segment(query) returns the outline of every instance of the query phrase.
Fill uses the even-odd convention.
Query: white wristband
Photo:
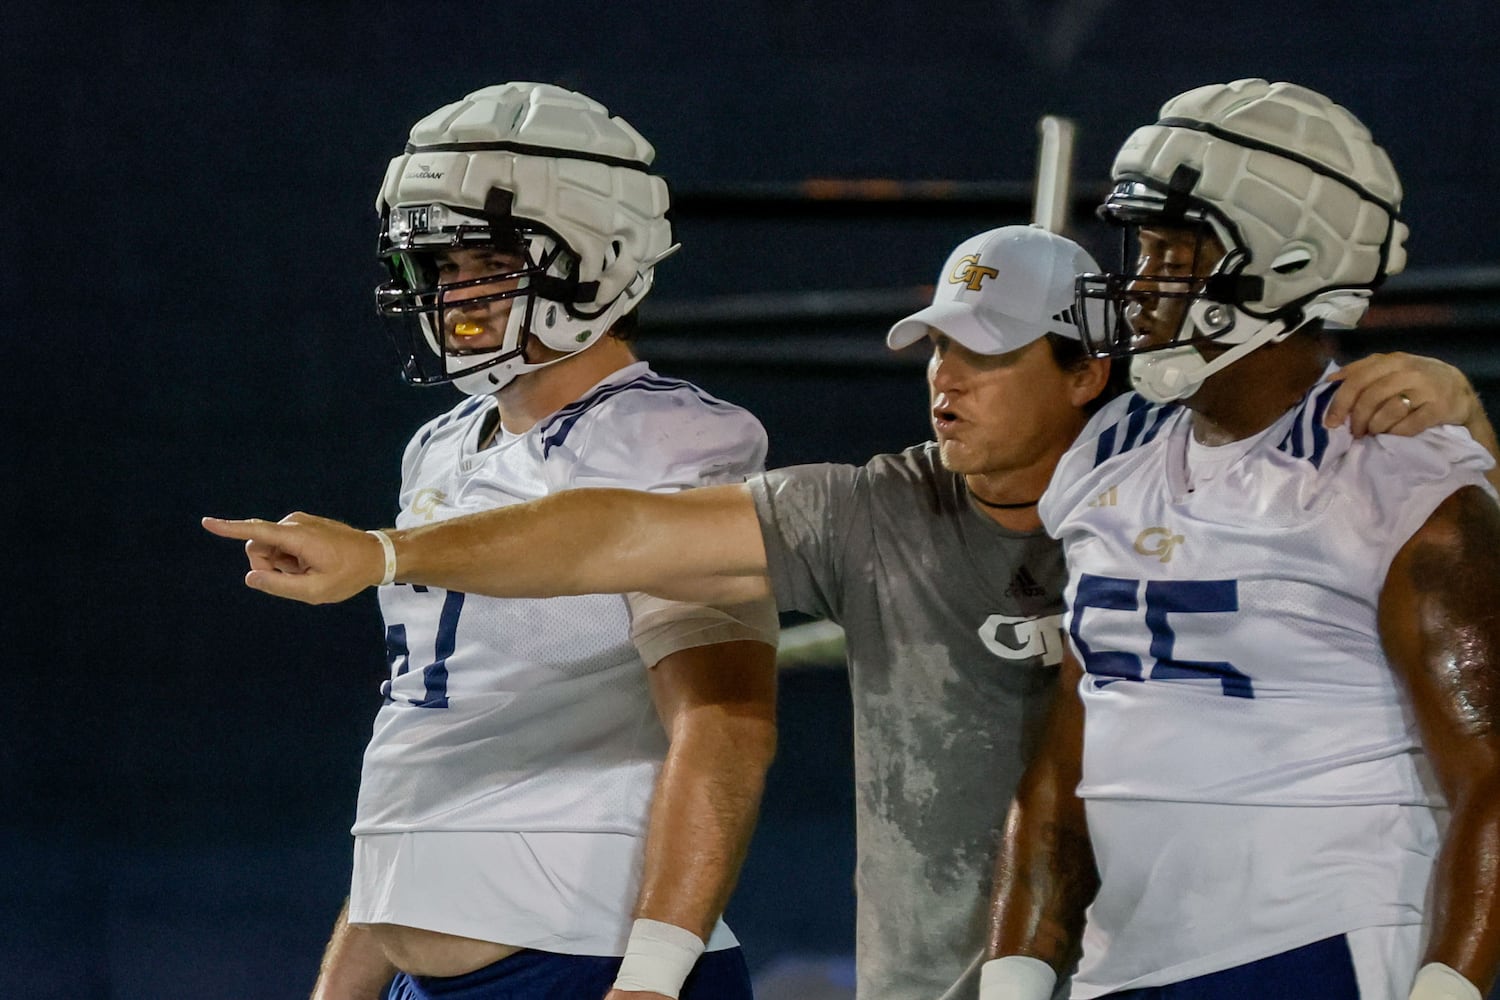
[[[638,917],[633,924],[622,963],[613,987],[620,990],[653,992],[677,999],[684,981],[705,949],[706,943],[696,935],[676,925]]]
[[[389,585],[394,581],[396,573],[396,556],[393,542],[387,533],[381,530],[370,530],[366,533],[375,537],[381,545],[384,557],[384,572],[379,584],[381,586]]]
[[[1409,996],[1409,1000],[1482,1000],[1481,994],[1476,986],[1451,967],[1441,963],[1429,963],[1419,970]]]
[[[1049,1000],[1057,984],[1057,975],[1051,966],[1039,959],[1027,956],[1009,955],[987,961],[981,967],[979,993],[979,1000]]]

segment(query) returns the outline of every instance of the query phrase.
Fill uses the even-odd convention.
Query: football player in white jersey
[[[1124,271],[1079,279],[1080,309],[1107,307],[1085,339],[1096,356],[1129,357],[1135,391],[1104,407],[1061,461],[1040,513],[1068,556],[1070,655],[1044,747],[1019,787],[999,865],[983,1000],[1041,1000],[1082,943],[1071,995],[1192,1000],[1274,995],[1359,1000],[1477,1000],[1492,988],[1500,958],[1500,514],[1486,476],[1493,460],[1467,433],[1443,426],[1409,437],[1354,437],[1347,426],[1327,427],[1331,365],[1319,331],[1357,323],[1374,287],[1405,264],[1400,182],[1387,156],[1353,115],[1324,96],[1290,84],[1245,80],[1181,93],[1119,150],[1103,215],[1128,234]],[[1374,409],[1397,425],[1425,400],[1397,392]]]
[[[1030,227],[1005,227],[963,241],[940,272],[933,306],[895,325],[888,342],[901,348],[926,334],[933,354],[928,369],[936,441],[854,466],[823,464],[776,470],[747,483],[655,497],[624,491],[583,491],[395,533],[401,579],[501,596],[660,588],[699,598],[772,588],[783,608],[827,615],[845,626],[855,721],[859,878],[856,947],[858,995],[905,1000],[973,997],[977,984],[995,828],[1006,808],[1055,681],[1065,575],[1060,549],[1042,534],[1034,506],[1057,460],[1084,425],[1106,366],[1087,360],[1071,320],[1074,276],[1096,267],[1075,243]],[[286,523],[208,521],[220,534],[252,540],[250,586],[313,603],[343,599],[380,580],[383,558],[371,536],[335,522],[298,516]],[[1491,433],[1471,388],[1459,372],[1423,358],[1373,357],[1350,367],[1335,401],[1361,433],[1385,431],[1397,423],[1383,403],[1404,392],[1422,403],[1400,429],[1414,433],[1435,420],[1473,420],[1477,433]],[[1000,593],[993,583],[1012,579],[1018,566],[1026,581]]]
[[[747,998],[750,979],[737,943],[720,918],[747,846],[774,743],[774,609],[768,602],[718,609],[636,596],[579,596],[517,602],[387,580],[379,592],[391,669],[365,758],[357,809],[352,890],[325,956],[315,998],[339,1000],[391,997]],[[637,362],[625,337],[657,263],[672,251],[666,184],[650,170],[655,151],[630,125],[582,94],[543,84],[511,83],[479,90],[419,121],[386,175],[376,204],[382,221],[380,252],[391,277],[376,293],[380,310],[392,321],[405,377],[414,384],[454,383],[467,398],[415,434],[404,454],[397,526],[425,525],[578,487],[609,486],[664,492],[743,479],[763,467],[766,435],[753,415]]]

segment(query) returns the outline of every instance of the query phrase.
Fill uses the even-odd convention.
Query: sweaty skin
[[[1488,993],[1500,968],[1500,615],[1495,606],[1500,571],[1500,511],[1492,499],[1470,486],[1450,496],[1398,553],[1387,576],[1379,607],[1381,638],[1388,657],[1409,691],[1425,749],[1451,809],[1450,825],[1434,873],[1434,904],[1429,919],[1431,934],[1423,962],[1443,962]]]
[[[1006,821],[1005,834],[997,860],[993,893],[998,905],[991,910],[988,956],[1023,955],[1044,961],[1061,975],[1074,959],[1083,930],[1085,909],[1098,889],[1098,877],[1089,840],[1083,802],[1072,793],[1081,779],[1084,708],[1077,692],[1083,671],[1071,651],[1065,654],[1040,753],[1023,776]]]

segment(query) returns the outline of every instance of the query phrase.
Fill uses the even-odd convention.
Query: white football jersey
[[[1485,488],[1489,456],[1461,429],[1439,428],[1413,438],[1353,438],[1346,427],[1325,429],[1321,418],[1337,385],[1322,384],[1262,434],[1216,449],[1192,442],[1190,412],[1129,395],[1103,408],[1062,462],[1039,509],[1049,532],[1064,543],[1069,570],[1067,627],[1085,676],[1080,688],[1086,714],[1082,783],[1102,886],[1092,908],[1074,997],[1172,982],[1250,961],[1357,927],[1418,921],[1436,836],[1429,807],[1435,801],[1399,685],[1383,655],[1377,627],[1378,597],[1393,556],[1448,495],[1468,484]]]
[[[379,589],[391,672],[364,761],[354,833],[359,839],[430,833],[526,833],[531,846],[549,834],[595,834],[611,868],[638,866],[639,839],[644,836],[651,792],[668,743],[649,694],[645,667],[631,642],[629,610],[622,595],[594,595],[545,599],[498,599],[396,583]],[[405,451],[397,528],[406,528],[521,502],[575,487],[605,486],[667,491],[742,479],[764,467],[766,434],[752,415],[683,381],[661,377],[639,362],[621,370],[522,435],[502,434],[496,445],[480,450],[480,437],[498,414],[493,397],[469,398],[419,431]],[[433,925],[388,909],[391,887],[357,870],[350,920]],[[586,953],[595,946],[568,932],[572,947],[558,947],[542,926],[525,941],[513,931],[437,925],[437,929],[520,945]],[[475,872],[469,883],[483,893],[508,879]],[[580,871],[601,859],[578,857]],[[528,899],[518,909],[548,909]],[[383,853],[398,859],[411,852],[392,849]],[[628,928],[628,900],[619,925]]]

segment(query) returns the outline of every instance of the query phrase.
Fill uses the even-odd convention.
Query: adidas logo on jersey
[[[1118,486],[1114,485],[1103,491],[1096,497],[1088,502],[1086,506],[1091,507],[1105,507],[1118,505]]]
[[[1045,596],[1046,590],[1035,579],[1023,565],[1014,575],[1010,585],[1005,592],[1005,597],[1016,597],[1020,596],[1035,597]]]

